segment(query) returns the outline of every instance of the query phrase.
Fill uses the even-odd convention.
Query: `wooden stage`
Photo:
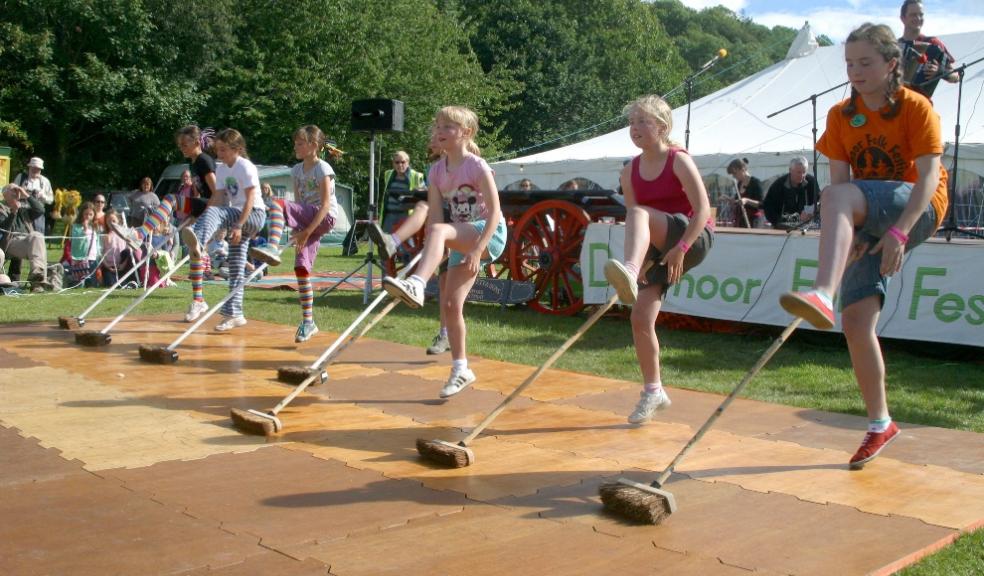
[[[984,525],[984,435],[904,424],[901,438],[862,471],[850,472],[845,465],[864,434],[864,419],[738,399],[666,486],[675,495],[680,509],[660,526],[635,526],[602,513],[597,485],[623,474],[642,481],[653,479],[722,400],[716,395],[670,389],[674,405],[649,426],[631,427],[624,420],[639,396],[637,383],[551,370],[499,418],[474,445],[476,464],[451,471],[421,461],[414,448],[416,437],[457,441],[534,368],[474,358],[477,384],[447,402],[436,399],[451,360],[405,346],[366,339],[352,346],[330,371],[331,382],[308,390],[280,414],[286,429],[271,440],[239,433],[228,420],[229,407],[269,409],[291,390],[274,380],[278,365],[309,365],[335,337],[324,332],[300,347],[293,345],[293,327],[252,322],[228,335],[203,331],[184,342],[178,365],[145,365],[137,356],[139,343],[166,345],[188,326],[170,316],[126,320],[116,327],[109,348],[82,348],[55,323],[0,326],[0,572],[4,575],[213,574],[236,575],[497,575],[702,574],[888,574],[951,542],[959,533]],[[90,320],[87,329],[100,329],[105,321]]]

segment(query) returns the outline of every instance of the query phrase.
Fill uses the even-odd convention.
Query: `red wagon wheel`
[[[536,298],[530,302],[530,307],[543,313],[559,315],[574,315],[583,308],[583,288],[579,261],[582,242],[590,217],[584,210],[571,202],[560,200],[547,200],[535,204],[522,216],[513,229],[508,249],[511,277],[516,280],[527,280],[534,283],[536,290]]]
[[[423,248],[426,227],[423,227],[410,238],[402,244],[399,251],[393,258],[383,261],[383,265],[387,275],[392,276],[396,276]],[[395,230],[406,218],[403,218],[394,223],[393,229]]]

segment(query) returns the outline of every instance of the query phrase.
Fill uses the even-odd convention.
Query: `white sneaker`
[[[191,323],[196,321],[201,315],[208,311],[209,307],[205,301],[193,301],[189,307],[185,317],[185,322]]]
[[[300,343],[308,341],[313,336],[319,332],[319,329],[314,322],[306,322],[302,321],[295,332],[295,343]]]
[[[385,277],[382,282],[383,286],[387,293],[393,297],[401,299],[405,303],[412,308],[420,308],[424,302],[424,296],[423,289],[415,281],[390,277]]]
[[[215,327],[215,330],[219,332],[224,332],[229,331],[235,328],[244,326],[248,323],[244,316],[237,316],[235,317],[227,317]]]
[[[450,350],[450,346],[449,339],[447,335],[442,336],[440,333],[434,337],[431,346],[426,349],[426,353],[429,355],[436,355],[441,354]]]
[[[644,423],[650,420],[656,411],[668,408],[671,404],[670,399],[663,389],[656,392],[647,392],[643,390],[640,395],[640,399],[631,415],[628,418],[628,422],[634,424]]]
[[[476,377],[472,370],[466,368],[461,371],[452,371],[448,380],[440,392],[440,398],[446,398],[455,395],[471,384],[476,381]]]
[[[201,245],[197,236],[192,227],[186,227],[181,229],[180,234],[181,240],[187,247],[191,259],[200,261],[202,256]]]
[[[109,222],[108,225],[112,231],[112,232],[123,238],[131,250],[139,250],[143,246],[136,228],[126,229],[116,222]]]
[[[280,252],[276,247],[269,245],[254,246],[249,249],[249,258],[266,263],[270,267],[275,267],[281,264]]]
[[[609,284],[613,287],[618,295],[620,301],[624,304],[631,305],[636,302],[638,291],[637,279],[632,277],[626,268],[621,263],[614,259],[608,259],[604,266],[604,275]]]

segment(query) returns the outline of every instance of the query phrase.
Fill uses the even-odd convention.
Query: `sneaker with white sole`
[[[382,282],[383,287],[390,296],[400,299],[411,308],[420,308],[424,302],[424,296],[423,289],[415,281],[390,277],[385,277]]]
[[[382,258],[385,259],[391,259],[397,252],[398,246],[390,234],[385,233],[377,223],[373,222],[368,226],[368,233],[371,239],[377,247]]]
[[[637,278],[633,278],[623,264],[614,259],[608,259],[604,266],[604,275],[609,284],[614,288],[621,302],[626,305],[631,305],[635,303],[637,298],[638,292]]]
[[[216,325],[215,330],[219,332],[224,332],[229,331],[235,328],[244,326],[248,323],[244,316],[237,316],[233,317],[225,317],[223,321]]]
[[[436,355],[441,354],[450,350],[450,345],[448,337],[446,334],[442,336],[439,332],[434,338],[431,346],[426,349],[426,353],[429,355]]]
[[[276,247],[269,244],[264,245],[249,247],[249,258],[263,262],[271,267],[275,267],[281,264],[280,250]]]
[[[116,222],[108,222],[108,225],[115,234],[124,239],[130,249],[135,251],[141,249],[142,243],[136,228],[127,229]]]
[[[663,388],[656,392],[647,392],[643,390],[640,395],[640,399],[635,408],[628,418],[628,422],[634,424],[639,424],[647,422],[651,419],[656,411],[668,408],[671,404],[670,399]]]
[[[476,381],[476,377],[472,370],[466,369],[459,371],[452,370],[450,377],[440,392],[440,398],[447,398],[458,393],[471,384]]]
[[[192,227],[186,227],[181,229],[180,236],[183,243],[187,246],[189,255],[192,260],[200,261],[202,258],[202,251],[200,242]]]
[[[201,315],[208,311],[209,307],[205,301],[198,301],[196,300],[191,303],[185,317],[185,322],[191,323],[196,321]]]
[[[818,329],[830,330],[835,325],[835,316],[830,299],[816,290],[805,290],[807,291],[789,292],[780,296],[780,304],[784,310],[793,315],[802,318]]]
[[[295,342],[300,343],[308,341],[313,336],[319,332],[319,329],[314,322],[307,322],[305,321],[300,323],[295,334]]]

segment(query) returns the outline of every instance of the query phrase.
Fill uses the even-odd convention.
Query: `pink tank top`
[[[635,157],[632,161],[631,179],[636,201],[638,204],[656,209],[671,214],[679,213],[686,215],[689,219],[693,214],[693,209],[680,181],[674,173],[673,165],[676,154],[682,149],[670,147],[665,165],[658,177],[652,180],[645,180],[641,175],[639,169],[640,156]]]

